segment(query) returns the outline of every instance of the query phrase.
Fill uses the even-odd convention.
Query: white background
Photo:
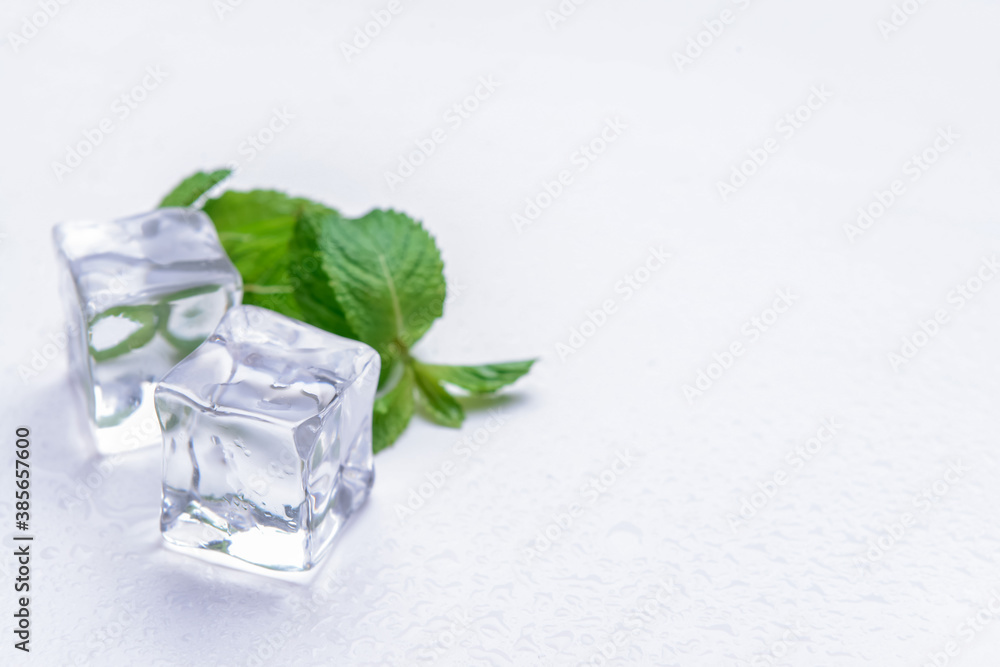
[[[999,281],[989,282],[959,309],[955,294],[999,248],[997,206],[999,7],[993,0],[926,2],[897,30],[885,36],[877,24],[892,17],[892,1],[693,3],[590,0],[553,28],[545,14],[559,2],[405,0],[389,25],[349,62],[340,46],[387,4],[247,1],[222,15],[212,2],[70,1],[23,45],[10,40],[39,9],[37,0],[6,0],[0,15],[3,155],[0,165],[0,277],[3,469],[0,527],[4,540],[0,662],[17,665],[576,665],[608,651],[614,665],[923,665],[955,643],[937,664],[994,665],[1000,652],[1000,616],[970,632],[965,622],[1000,592],[1000,539],[997,437]],[[21,372],[62,329],[49,232],[62,219],[120,217],[150,209],[182,176],[241,160],[232,188],[271,187],[321,199],[352,215],[390,205],[423,220],[441,246],[454,298],[416,352],[428,361],[472,362],[541,357],[531,374],[496,404],[473,404],[461,433],[416,420],[394,448],[377,456],[374,494],[309,585],[230,570],[165,550],[158,533],[159,461],[155,449],[104,461],[81,434],[61,354],[27,378]],[[13,427],[23,423],[33,431],[32,653],[12,650]],[[518,231],[511,219],[563,169],[572,169],[573,182],[532,223]],[[384,176],[439,126],[447,138],[410,178],[391,190]],[[906,188],[884,215],[852,242],[844,229],[897,178]],[[725,202],[717,186],[770,137],[780,148]],[[682,390],[736,340],[745,350],[705,393],[689,402]],[[52,166],[107,116],[114,131],[61,179]],[[628,127],[584,172],[572,156],[615,117]],[[888,357],[940,309],[949,321],[897,370]],[[693,62],[679,69],[674,57],[726,8],[734,18]],[[609,298],[617,309],[578,351],[562,357],[556,350]],[[481,76],[501,84],[458,128],[445,123],[447,110],[474,92]],[[948,127],[958,138],[916,182],[903,169]],[[651,246],[672,257],[629,299],[615,285],[645,263]],[[239,146],[266,126],[275,108],[295,117],[252,161]],[[124,120],[112,108],[153,67],[167,76]],[[795,303],[752,342],[742,327],[770,307],[778,289],[792,292]],[[817,85],[833,95],[790,137],[775,124],[807,101]],[[841,426],[810,461],[795,468],[787,457],[831,417]],[[396,509],[449,462],[454,474],[404,521]],[[475,436],[498,406],[505,422],[471,458],[455,452],[458,438]],[[633,460],[596,499],[580,489],[612,465],[619,450]],[[871,549],[901,522],[907,513],[915,522],[881,553]],[[572,502],[584,507],[567,529],[552,528]],[[768,500],[754,492],[777,473],[783,482]],[[546,529],[556,537],[536,558],[526,555]],[[734,522],[744,500],[757,502],[754,516]],[[942,481],[955,461],[962,475]]]

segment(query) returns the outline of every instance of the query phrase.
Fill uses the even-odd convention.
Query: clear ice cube
[[[108,222],[68,222],[56,226],[53,235],[62,267],[64,288],[69,309],[71,370],[87,398],[88,411],[100,452],[113,453],[158,443],[161,439],[151,398],[156,381],[210,335],[226,311],[242,299],[241,278],[222,247],[210,218],[195,209],[165,208],[141,215]]]
[[[380,370],[380,356],[367,345],[335,335],[262,308],[240,305],[227,313],[212,336],[163,378],[155,390],[155,403],[163,433],[164,472],[161,529],[166,540],[175,546],[214,550],[263,567],[280,570],[306,570],[318,562],[348,518],[365,502],[373,482],[372,411]]]

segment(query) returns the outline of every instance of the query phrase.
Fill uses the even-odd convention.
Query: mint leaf
[[[507,385],[511,384],[528,372],[536,360],[526,360],[522,361],[466,366],[458,365],[441,365],[419,364],[417,369],[441,382],[457,386],[474,394],[492,393]]]
[[[204,285],[185,289],[159,297],[161,302],[154,307],[158,318],[157,331],[163,339],[183,356],[188,355],[206,339],[202,336],[191,338],[185,338],[174,334],[170,327],[170,318],[173,302],[199,295],[217,291],[218,287],[214,285]]]
[[[209,173],[198,172],[188,177],[163,198],[158,207],[189,207],[219,183],[231,174],[231,169],[220,169]]]
[[[432,420],[441,425],[456,428],[460,427],[464,421],[465,415],[463,408],[445,389],[434,376],[426,372],[420,364],[414,364],[414,371],[416,383],[421,399],[422,406]]]
[[[146,345],[156,333],[159,316],[156,306],[142,305],[135,306],[119,306],[106,310],[91,321],[88,328],[91,333],[90,353],[96,363],[115,358]],[[93,345],[93,337],[101,322],[108,324],[121,320],[132,323],[136,327],[115,344],[103,349],[96,349]]]
[[[294,295],[289,270],[290,256],[289,247],[298,217],[304,212],[314,210],[331,211],[327,207],[306,199],[290,197],[284,193],[268,190],[256,190],[248,192],[228,191],[219,197],[207,201],[203,208],[215,224],[222,245],[242,276],[244,283],[243,303],[265,307],[301,320],[302,314]]]
[[[361,340],[380,352],[384,366],[397,357],[406,357],[410,346],[422,336],[442,313],[446,290],[442,260],[434,240],[419,223],[401,213],[377,209],[356,220],[348,220],[332,212],[304,218],[299,230],[302,244],[315,243],[322,273],[329,278],[329,284],[350,328]]]
[[[535,360],[476,365],[423,364],[411,355],[410,349],[442,314],[446,289],[440,253],[432,236],[415,220],[397,211],[376,209],[353,221],[322,204],[269,189],[227,193],[205,202],[203,208],[215,224],[222,244],[244,279],[244,303],[266,307],[340,335],[360,340],[377,349],[382,359],[381,385],[395,383],[375,400],[372,425],[373,449],[376,453],[392,445],[409,424],[419,400],[422,412],[437,423],[457,428],[464,421],[464,410],[445,386],[450,385],[477,394],[491,393],[512,383],[529,371]],[[96,355],[107,360],[147,343],[158,329],[177,350],[185,351],[198,343],[169,335],[169,309],[163,304],[148,312],[126,308],[106,315],[131,321],[133,329]],[[160,206],[192,206],[205,199],[208,192],[231,173],[224,169],[190,176],[163,199]],[[117,328],[123,322],[108,322]]]
[[[376,399],[373,412],[373,452],[376,453],[392,445],[406,428],[414,413],[414,372],[408,365],[404,367],[396,385],[385,394]]]
[[[298,220],[289,248],[289,272],[294,291],[294,296],[305,321],[336,334],[351,338],[357,338],[350,326],[333,290],[331,277],[326,271],[317,250],[320,230],[324,222],[341,217],[334,210],[323,211],[311,210],[303,213]],[[387,377],[391,364],[383,358],[382,378]]]

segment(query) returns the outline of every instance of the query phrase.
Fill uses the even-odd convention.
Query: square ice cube
[[[380,356],[366,344],[340,337],[260,307],[240,306],[228,311],[212,336],[163,378],[155,390],[155,405],[163,432],[164,473],[161,529],[166,540],[173,545],[218,551],[257,565],[278,570],[306,570],[318,562],[348,518],[365,502],[373,482],[372,412],[380,370]]]
[[[64,287],[69,308],[71,371],[83,389],[99,450],[107,454],[158,443],[161,439],[151,398],[155,382],[210,335],[226,311],[242,299],[241,277],[223,250],[211,220],[197,209],[166,208],[111,222],[68,222],[56,226],[53,235],[62,268]]]

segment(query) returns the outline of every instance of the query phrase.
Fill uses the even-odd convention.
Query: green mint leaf
[[[418,364],[418,368],[438,381],[456,386],[475,394],[492,393],[507,385],[511,384],[528,372],[536,360],[531,360],[467,366],[459,365],[440,365]]]
[[[203,209],[214,222],[222,245],[242,276],[244,283],[243,303],[265,307],[301,320],[302,314],[294,295],[289,270],[290,256],[289,247],[298,217],[306,210],[329,210],[324,206],[306,199],[290,197],[282,192],[266,190],[256,190],[248,192],[227,191],[219,197],[205,202]]]
[[[206,337],[198,337],[191,339],[175,335],[170,329],[171,310],[175,307],[175,302],[192,297],[217,291],[218,287],[214,285],[205,285],[185,289],[159,297],[161,302],[154,307],[158,319],[157,331],[164,340],[183,356],[187,356],[204,341]]]
[[[418,364],[414,364],[414,372],[416,384],[421,400],[421,407],[433,421],[441,425],[456,428],[460,427],[464,421],[465,415],[463,408],[445,389],[436,378],[429,374]]]
[[[118,342],[104,349],[96,349],[91,342],[90,353],[95,362],[101,362],[121,356],[131,351],[142,347],[148,343],[156,333],[158,318],[157,308],[153,306],[142,305],[140,306],[121,306],[112,308],[100,314],[90,322],[89,329],[92,337],[100,322],[107,320],[125,320],[135,325],[135,329]]]
[[[408,365],[402,367],[402,372],[395,386],[375,400],[373,415],[373,452],[377,453],[393,444],[406,428],[414,413],[414,372]]]
[[[220,169],[209,173],[198,172],[188,177],[163,198],[158,207],[189,207],[219,183],[231,174],[231,169]]]
[[[301,311],[303,319],[313,325],[345,337],[357,338],[349,324],[332,286],[332,279],[325,269],[317,249],[320,230],[326,220],[341,217],[334,211],[319,211],[311,210],[303,213],[297,222],[289,248],[289,271],[295,299]],[[383,359],[382,378],[386,378],[391,365],[387,359]]]
[[[372,428],[374,453],[391,446],[406,429],[419,402],[422,411],[439,424],[458,428],[464,420],[464,410],[444,385],[457,387],[475,394],[491,393],[516,381],[530,370],[535,360],[479,365],[424,364],[410,356],[410,349],[442,314],[446,289],[441,256],[434,240],[420,224],[402,213],[377,209],[353,221],[322,204],[269,189],[227,193],[204,202],[203,208],[215,224],[222,244],[244,279],[245,303],[269,308],[340,335],[360,340],[374,347],[382,358],[381,387],[390,382],[391,387],[375,399]],[[124,307],[103,316],[129,319],[135,328],[105,349],[92,351],[99,359],[111,359],[148,342],[158,329],[177,350],[187,350],[200,342],[172,337],[168,329],[169,307],[162,303],[149,312]],[[189,176],[161,201],[161,206],[195,206],[231,172],[223,169]]]
[[[351,329],[359,339],[379,351],[384,365],[398,356],[403,356],[442,313],[446,289],[441,257],[434,240],[419,223],[401,213],[389,210],[374,210],[359,219],[347,220],[336,214],[321,214],[300,227],[313,233],[321,267]]]

